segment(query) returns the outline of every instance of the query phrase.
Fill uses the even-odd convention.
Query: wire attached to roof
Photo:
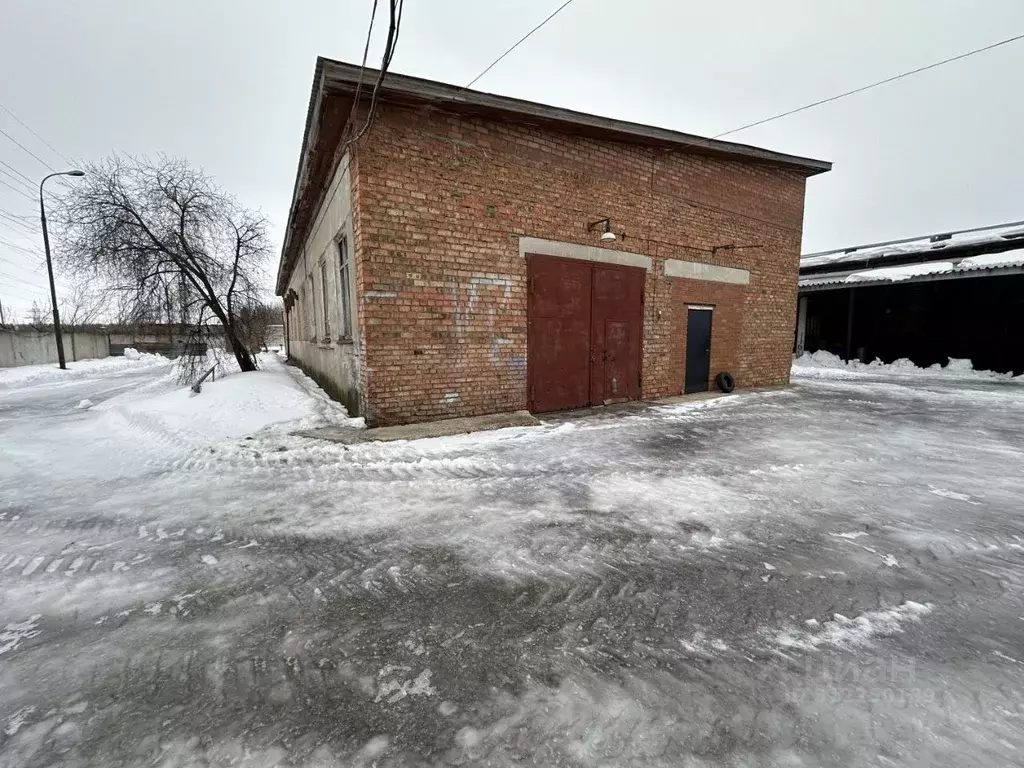
[[[361,64],[359,76],[353,98],[353,102],[348,121],[349,126],[353,125],[355,119],[365,73],[368,56],[368,52],[372,36],[376,13],[378,5],[378,0],[374,0]]]
[[[469,82],[449,98],[454,99],[462,92],[470,88],[493,68],[536,32],[544,26],[575,0],[566,0],[559,7],[527,33],[492,62]]]
[[[358,141],[371,128],[374,121],[376,106],[380,89],[394,54],[400,32],[404,0],[389,0],[389,29],[381,64],[372,94],[368,116],[363,126],[356,135],[346,141],[345,148]],[[358,89],[357,96],[353,103],[353,117],[349,119],[351,126],[358,103]],[[365,51],[364,60],[360,73],[360,84],[365,70]],[[368,33],[367,48],[369,44],[369,38],[372,33],[373,19],[371,18],[370,32]],[[374,9],[375,15],[376,4],[375,0]]]

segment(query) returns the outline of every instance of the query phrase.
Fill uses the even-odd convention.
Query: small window
[[[326,262],[320,262],[321,295],[322,299],[321,303],[323,338],[328,339],[331,334],[328,284],[328,274]]]
[[[342,334],[342,338],[350,339],[352,335],[351,288],[350,263],[346,238],[341,238],[338,242],[340,273],[340,284],[339,288],[340,294]]]

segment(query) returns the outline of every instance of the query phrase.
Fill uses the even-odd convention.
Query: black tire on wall
[[[716,378],[716,384],[719,390],[725,393],[731,393],[735,388],[735,379],[729,372],[720,372]]]

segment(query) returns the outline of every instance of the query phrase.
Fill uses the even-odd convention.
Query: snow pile
[[[126,347],[123,352],[123,359],[129,361],[138,363],[155,364],[164,364],[170,361],[169,359],[160,354],[144,352],[141,352],[132,347]]]
[[[954,263],[946,261],[940,261],[917,264],[879,268],[857,272],[849,275],[845,279],[845,283],[867,282],[885,280],[892,282],[898,282],[925,275],[945,273],[953,271]]]
[[[1013,267],[1024,266],[1024,255],[1019,250],[1015,251],[982,255],[969,257],[962,259],[959,263],[959,267],[963,269],[980,269],[1002,267]]]
[[[920,375],[936,375],[983,379],[1013,379],[1013,374],[975,370],[970,359],[950,359],[946,366],[936,364],[926,368],[919,368],[910,359],[902,358],[886,364],[877,359],[869,363],[863,363],[858,360],[845,361],[836,355],[823,350],[811,353],[805,353],[793,360],[792,373],[793,377],[812,378],[849,378],[867,374],[885,374],[909,376]],[[1017,377],[1020,381],[1024,382],[1024,377]]]
[[[62,370],[55,364],[31,365],[0,369],[0,389],[11,389],[40,384],[120,373],[171,364],[171,361],[161,355],[138,352],[131,348],[127,348],[124,357],[113,357],[67,362],[67,370]]]
[[[933,610],[933,605],[906,601],[901,605],[890,609],[866,612],[852,619],[838,613],[834,614],[832,620],[820,623],[812,619],[804,623],[816,631],[789,628],[775,633],[773,639],[780,647],[804,650],[813,650],[824,644],[845,648],[869,644],[875,636],[888,636],[902,632],[902,625],[908,622],[916,622]]]
[[[970,359],[959,359],[951,358],[945,368],[945,370],[952,372],[965,373],[969,373],[974,371],[973,365]],[[932,366],[931,369],[934,370],[938,366]]]
[[[128,428],[134,432],[141,432],[156,443],[169,440],[179,444],[202,444],[246,436],[274,426],[291,430],[332,425],[362,426],[362,420],[349,419],[343,406],[332,401],[317,388],[315,392],[280,363],[276,356],[268,354],[258,358],[263,370],[233,374],[204,382],[199,395],[184,387],[139,397],[137,392],[111,399],[90,409],[104,414],[104,423],[98,426],[104,429]]]

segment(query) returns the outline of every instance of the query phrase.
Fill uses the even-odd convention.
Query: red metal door
[[[589,403],[590,373],[592,265],[588,263],[529,254],[528,261],[528,408],[535,413],[584,407]]]
[[[640,397],[640,381],[643,313],[644,270],[632,267],[597,265],[593,267],[592,296],[590,403],[595,405],[619,402]]]

